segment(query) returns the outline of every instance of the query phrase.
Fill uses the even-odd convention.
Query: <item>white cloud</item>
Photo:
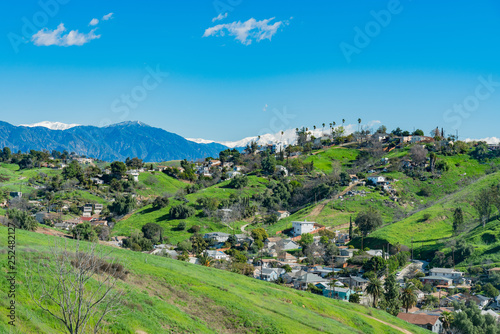
[[[469,138],[465,139],[465,142],[479,141],[483,141],[489,144],[491,144],[495,145],[500,144],[500,138],[494,137],[486,137],[488,138],[478,139],[473,139]]]
[[[224,19],[227,18],[228,14],[227,12],[223,14],[221,13],[216,17],[212,19],[212,22],[219,21]]]
[[[65,34],[63,33],[67,30],[63,23],[62,23],[54,30],[52,30],[45,28],[42,29],[32,36],[31,40],[35,45],[40,46],[48,46],[52,45],[63,46],[71,46],[75,45],[80,46],[89,42],[94,39],[100,38],[102,36],[94,34],[96,29],[92,29],[88,34],[81,33],[77,30],[72,30]]]
[[[269,104],[265,104],[264,109],[263,107],[263,111],[267,111],[268,105]]]
[[[99,20],[95,18],[94,18],[90,21],[89,25],[94,26],[98,24],[99,22]]]
[[[112,19],[112,17],[114,13],[110,12],[112,13],[107,14],[102,17],[102,20],[106,21],[110,19]]]
[[[244,22],[239,21],[225,24],[220,24],[205,30],[203,37],[216,36],[225,36],[226,32],[230,36],[235,36],[235,39],[246,45],[250,45],[253,40],[259,42],[265,39],[271,40],[272,36],[274,36],[279,28],[284,25],[288,24],[287,22],[279,21],[273,24],[269,23],[276,18],[275,17],[258,21],[252,18]]]

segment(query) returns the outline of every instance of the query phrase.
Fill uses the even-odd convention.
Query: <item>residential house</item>
[[[104,207],[103,204],[95,204],[94,207],[94,213],[98,215],[100,215],[102,212]]]
[[[278,219],[278,221],[284,218],[286,218],[290,216],[290,212],[286,211],[279,210],[274,213],[277,215]]]
[[[131,176],[133,181],[135,182],[139,182],[139,172],[136,170],[130,170],[126,172],[128,173],[127,174]]]
[[[453,284],[453,280],[450,278],[442,276],[427,276],[425,277],[420,278],[420,279],[425,286],[425,284],[438,285],[450,286]]]
[[[385,183],[386,181],[385,177],[381,176],[371,176],[366,179],[371,183],[376,185]]]
[[[230,256],[221,251],[217,250],[206,250],[205,253],[205,255],[212,258],[216,260],[229,260]]]
[[[22,198],[22,194],[23,196],[22,192],[10,192],[10,196],[13,198]]]
[[[343,248],[345,249],[340,249],[340,256],[349,257],[347,258],[352,258],[355,252],[360,251],[357,249]]]
[[[294,288],[297,289],[301,290],[305,290],[307,289],[309,284],[314,284],[312,285],[322,282],[328,282],[329,280],[312,273],[308,273],[301,276],[294,281]]]
[[[92,215],[93,208],[92,204],[85,204],[83,208],[83,212],[82,216],[85,217],[91,217]]]
[[[220,232],[209,232],[211,233],[206,233],[204,236],[205,239],[211,239],[217,241],[215,242],[223,243],[227,241],[230,235],[231,234]]]
[[[371,256],[374,256],[383,257],[384,253],[383,250],[378,249],[374,249],[372,250],[366,251],[367,254]]]
[[[292,222],[293,230],[293,235],[295,236],[299,236],[306,233],[310,233],[314,231],[315,229],[315,222],[308,222],[304,220],[303,222],[301,221],[294,221]]]
[[[93,177],[89,179],[92,180],[90,181],[97,185],[103,185],[104,183],[104,181],[102,179]]]
[[[254,239],[250,236],[245,234],[235,234],[238,243],[242,244],[246,242],[249,246],[253,243]]]
[[[280,268],[264,268],[261,270],[257,270],[256,274],[257,276],[256,278],[267,281],[272,282],[277,280],[285,271],[284,269]]]
[[[323,289],[323,296],[334,299],[348,301],[351,294],[355,294],[355,291],[352,290],[347,288],[338,287],[335,287],[331,288]]]
[[[296,263],[298,258],[286,252],[283,252],[278,255],[277,259],[279,262],[288,263]]]
[[[369,281],[361,277],[357,276],[352,276],[348,277],[339,277],[337,280],[346,285],[351,289],[364,291],[369,282]]]
[[[295,269],[288,273],[284,273],[283,276],[282,276],[285,282],[285,283],[289,284],[293,282],[302,276],[306,274],[307,274],[307,272],[301,269]]]
[[[277,244],[278,242],[282,240],[282,238],[278,237],[268,237],[264,242],[264,246],[269,249],[270,248]]]
[[[228,178],[231,179],[237,176],[239,176],[244,175],[240,172],[236,171],[230,171],[226,173]]]
[[[463,277],[464,273],[451,268],[431,268],[429,272],[429,276],[439,276],[448,278],[452,279],[454,283],[460,283],[463,279]]]
[[[434,333],[443,333],[443,326],[441,321],[439,320],[440,316],[438,315],[430,315],[423,313],[416,314],[404,313],[399,313],[397,317],[407,322],[428,330]]]

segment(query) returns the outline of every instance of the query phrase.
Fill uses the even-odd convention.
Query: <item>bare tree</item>
[[[103,319],[117,312],[123,300],[124,290],[117,290],[117,282],[126,276],[122,266],[113,259],[109,258],[110,253],[96,243],[85,243],[77,240],[74,249],[68,246],[67,240],[62,244],[60,240],[54,238],[54,244],[49,247],[49,257],[40,257],[32,263],[33,259],[29,258],[26,273],[28,291],[36,305],[49,314],[63,323],[69,334],[77,334],[91,331],[96,334],[102,329]]]
[[[419,166],[424,164],[426,161],[426,159],[428,151],[421,145],[416,145],[412,147],[410,152],[413,162]]]

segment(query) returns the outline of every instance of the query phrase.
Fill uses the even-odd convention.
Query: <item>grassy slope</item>
[[[410,246],[412,237],[414,242],[414,246],[417,251],[416,256],[420,251],[424,252],[435,251],[443,248],[444,242],[452,236],[452,224],[453,210],[460,205],[465,213],[465,221],[472,221],[476,218],[474,210],[471,205],[473,199],[478,192],[482,189],[500,181],[500,173],[496,173],[481,178],[476,182],[451,195],[443,197],[435,204],[399,222],[387,226],[377,230],[371,234],[366,241],[366,245],[374,247],[389,242],[392,244],[399,243]],[[478,241],[479,235],[474,236],[466,234],[458,237]],[[429,214],[431,218],[427,221],[423,220],[424,214]],[[493,222],[489,224],[496,228],[497,223]]]
[[[144,196],[158,196],[164,193],[175,194],[178,190],[186,187],[188,183],[185,183],[160,172],[154,172],[152,173],[141,173],[139,177],[139,184],[143,185],[145,189],[139,189],[137,194]]]
[[[347,165],[350,161],[355,160],[359,152],[358,150],[339,147],[335,147],[324,150],[320,150],[314,155],[307,157],[304,161],[309,163],[313,160],[315,169],[328,173],[332,172],[332,163],[334,160],[338,161],[343,165]]]
[[[107,324],[105,330],[109,333],[134,333],[139,330],[148,333],[178,333],[182,332],[197,333],[317,333],[321,332],[336,333],[400,333],[399,331],[367,317],[371,316],[415,333],[424,333],[428,332],[408,324],[383,312],[344,302],[330,300],[326,298],[264,282],[232,273],[159,257],[117,249],[113,252],[130,272],[129,278],[118,286],[128,291],[121,314],[118,319]],[[17,258],[19,270],[17,277],[17,310],[18,318],[17,327],[9,333],[63,333],[63,328],[58,322],[39,310],[30,299],[25,287],[24,270],[27,256],[40,255],[47,251],[47,246],[52,237],[23,231],[17,231]],[[9,331],[5,312],[0,312],[0,332],[5,333]],[[0,287],[5,294],[7,288],[6,280],[0,280]],[[2,309],[7,306],[8,298],[1,298],[0,305]],[[5,235],[7,229],[0,226],[1,233]],[[7,270],[2,267],[3,276]]]
[[[176,228],[180,220],[170,219],[169,214],[170,207],[182,202],[171,199],[168,206],[159,210],[152,210],[151,205],[146,206],[127,218],[117,223],[113,230],[113,235],[128,235],[135,229],[140,230],[143,225],[149,222],[154,222],[164,227],[165,235],[169,236],[171,242],[177,242],[187,239],[191,234],[186,231],[177,231]],[[245,189],[239,190],[226,188],[229,180],[202,190],[193,194],[186,195],[186,199],[188,200],[190,205],[196,208],[196,200],[201,197],[215,197],[219,199],[229,198],[231,194],[238,194],[242,196],[250,196],[256,193],[263,191],[267,182],[266,179],[253,176],[249,176],[249,185]],[[213,219],[209,218],[201,218],[201,210],[196,210],[196,215],[183,220],[186,222],[188,230],[192,225],[198,225],[202,227],[200,233],[204,233],[214,231],[223,231],[228,232],[228,227]],[[234,228],[239,230],[239,226],[247,223],[243,221],[233,223]]]

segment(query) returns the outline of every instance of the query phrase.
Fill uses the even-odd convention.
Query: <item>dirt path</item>
[[[401,331],[402,333],[409,334],[413,334],[413,333],[407,330],[391,324],[380,320],[376,318],[369,316],[365,314],[361,314],[364,316],[371,319],[376,321],[385,325],[393,328],[394,329]]]
[[[243,234],[247,234],[247,235],[250,233],[245,230],[248,225],[249,225],[251,224],[247,224],[242,226],[240,227],[242,228],[240,228]]]
[[[333,198],[325,200],[318,205],[312,210],[310,214],[305,217],[310,218],[315,219],[322,211],[326,205],[332,201],[337,199],[341,196],[343,196],[348,192],[350,191],[362,181],[357,181],[346,188],[340,193],[334,196]]]

